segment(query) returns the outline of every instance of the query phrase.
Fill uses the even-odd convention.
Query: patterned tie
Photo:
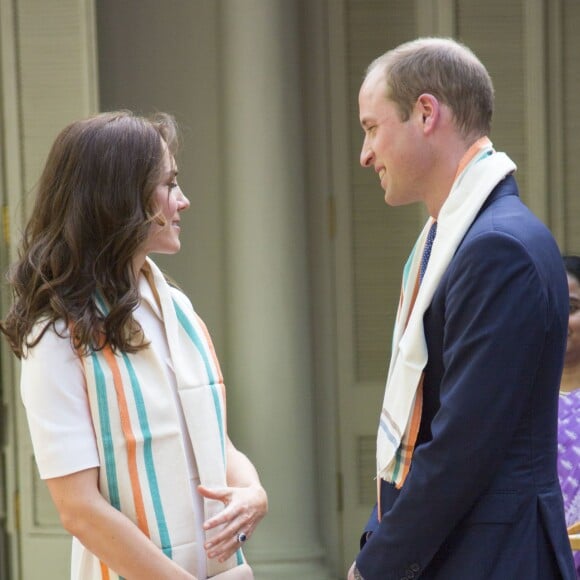
[[[428,233],[424,248],[420,266],[420,271],[419,282],[421,283],[425,272],[427,267],[431,252],[434,239],[436,234],[437,228],[437,221],[434,221],[431,226]]]

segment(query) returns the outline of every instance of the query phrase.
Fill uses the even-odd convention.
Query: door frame
[[[98,110],[97,56],[95,37],[96,26],[94,0],[50,0],[48,7],[51,17],[47,22],[45,13],[37,8],[47,0],[0,0],[0,143],[1,147],[0,172],[0,271],[5,272],[8,265],[16,260],[27,207],[33,198],[27,194],[34,186],[48,147],[57,131],[67,122]],[[70,551],[70,539],[58,525],[45,525],[47,507],[54,509],[45,488],[38,484],[38,473],[34,464],[24,409],[19,398],[19,362],[12,354],[5,340],[0,340],[0,372],[4,439],[0,441],[0,449],[5,468],[4,477],[9,570],[8,577],[12,580],[22,579],[35,560],[25,550],[35,551],[41,544],[48,557],[59,561],[59,554]],[[77,43],[78,50],[50,52],[43,52],[46,27],[51,27],[57,37],[72,21],[78,28],[78,36],[68,41]],[[8,292],[0,292],[0,316],[5,314],[11,297]],[[38,69],[50,69],[55,71],[49,78],[36,74]],[[76,90],[63,93],[63,85]]]
[[[21,185],[21,148],[18,72],[16,42],[16,0],[0,0],[0,91],[2,95],[0,117],[0,185],[1,218],[0,223],[0,271],[4,272],[16,256],[16,243],[22,224],[22,207],[20,199]],[[6,554],[5,569],[0,572],[6,572],[8,578],[15,579],[20,578],[20,510],[18,476],[18,439],[16,429],[17,389],[18,365],[6,342],[3,338],[0,342],[0,401],[2,416],[2,437],[0,441],[3,466],[3,482],[5,512]],[[0,314],[5,315],[10,298],[5,291],[0,293]]]

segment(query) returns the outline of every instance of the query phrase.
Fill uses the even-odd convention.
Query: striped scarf
[[[471,147],[464,158],[450,192],[437,218],[437,233],[424,277],[419,286],[418,275],[425,241],[433,219],[428,219],[404,267],[400,300],[394,328],[391,358],[377,436],[377,470],[379,489],[380,478],[401,488],[409,471],[421,419],[423,371],[428,359],[428,355],[423,326],[423,316],[429,305],[440,280],[461,241],[489,195],[497,184],[517,168],[505,153],[495,153],[488,138],[482,138]]]
[[[170,558],[192,573],[196,571],[197,542],[205,539],[196,537],[193,503],[178,413],[164,365],[171,364],[176,377],[178,390],[194,452],[201,483],[212,488],[226,486],[226,430],[225,389],[219,364],[207,329],[183,294],[168,285],[163,275],[151,260],[147,260],[145,268],[152,287],[158,299],[169,346],[170,361],[164,361],[152,347],[133,354],[112,351],[108,346],[83,358],[89,401],[100,459],[99,482],[101,493],[114,507],[125,514]],[[79,579],[118,579],[118,575],[86,551],[81,556]],[[239,552],[225,563],[207,559],[208,576],[212,576],[242,563],[243,553]],[[204,515],[206,520],[224,509],[221,502],[204,498]],[[205,533],[209,538],[218,533],[218,528]],[[107,308],[103,301],[97,301],[103,311]]]

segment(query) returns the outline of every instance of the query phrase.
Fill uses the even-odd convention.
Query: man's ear
[[[416,104],[416,109],[421,118],[424,132],[428,134],[431,133],[437,124],[440,114],[440,109],[441,105],[436,97],[429,93],[423,93],[418,98]]]

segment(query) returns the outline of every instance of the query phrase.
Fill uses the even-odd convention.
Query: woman
[[[116,111],[73,123],[61,132],[52,147],[40,182],[35,205],[24,235],[20,256],[9,275],[15,298],[2,327],[15,354],[22,359],[21,389],[40,475],[45,479],[65,529],[74,536],[71,579],[121,578],[142,580],[252,577],[240,549],[267,511],[267,498],[252,463],[231,443],[225,428],[225,394],[220,370],[208,332],[183,293],[169,284],[148,255],[152,253],[174,254],[180,250],[180,214],[190,206],[176,180],[176,126],[172,116],[161,114],[150,120]]]
[[[564,264],[567,274],[570,299],[570,308],[567,343],[563,373],[560,390],[558,430],[558,472],[563,495],[566,515],[566,524],[570,526],[580,521],[580,256],[563,256]],[[580,579],[580,552],[574,553],[578,578]]]

